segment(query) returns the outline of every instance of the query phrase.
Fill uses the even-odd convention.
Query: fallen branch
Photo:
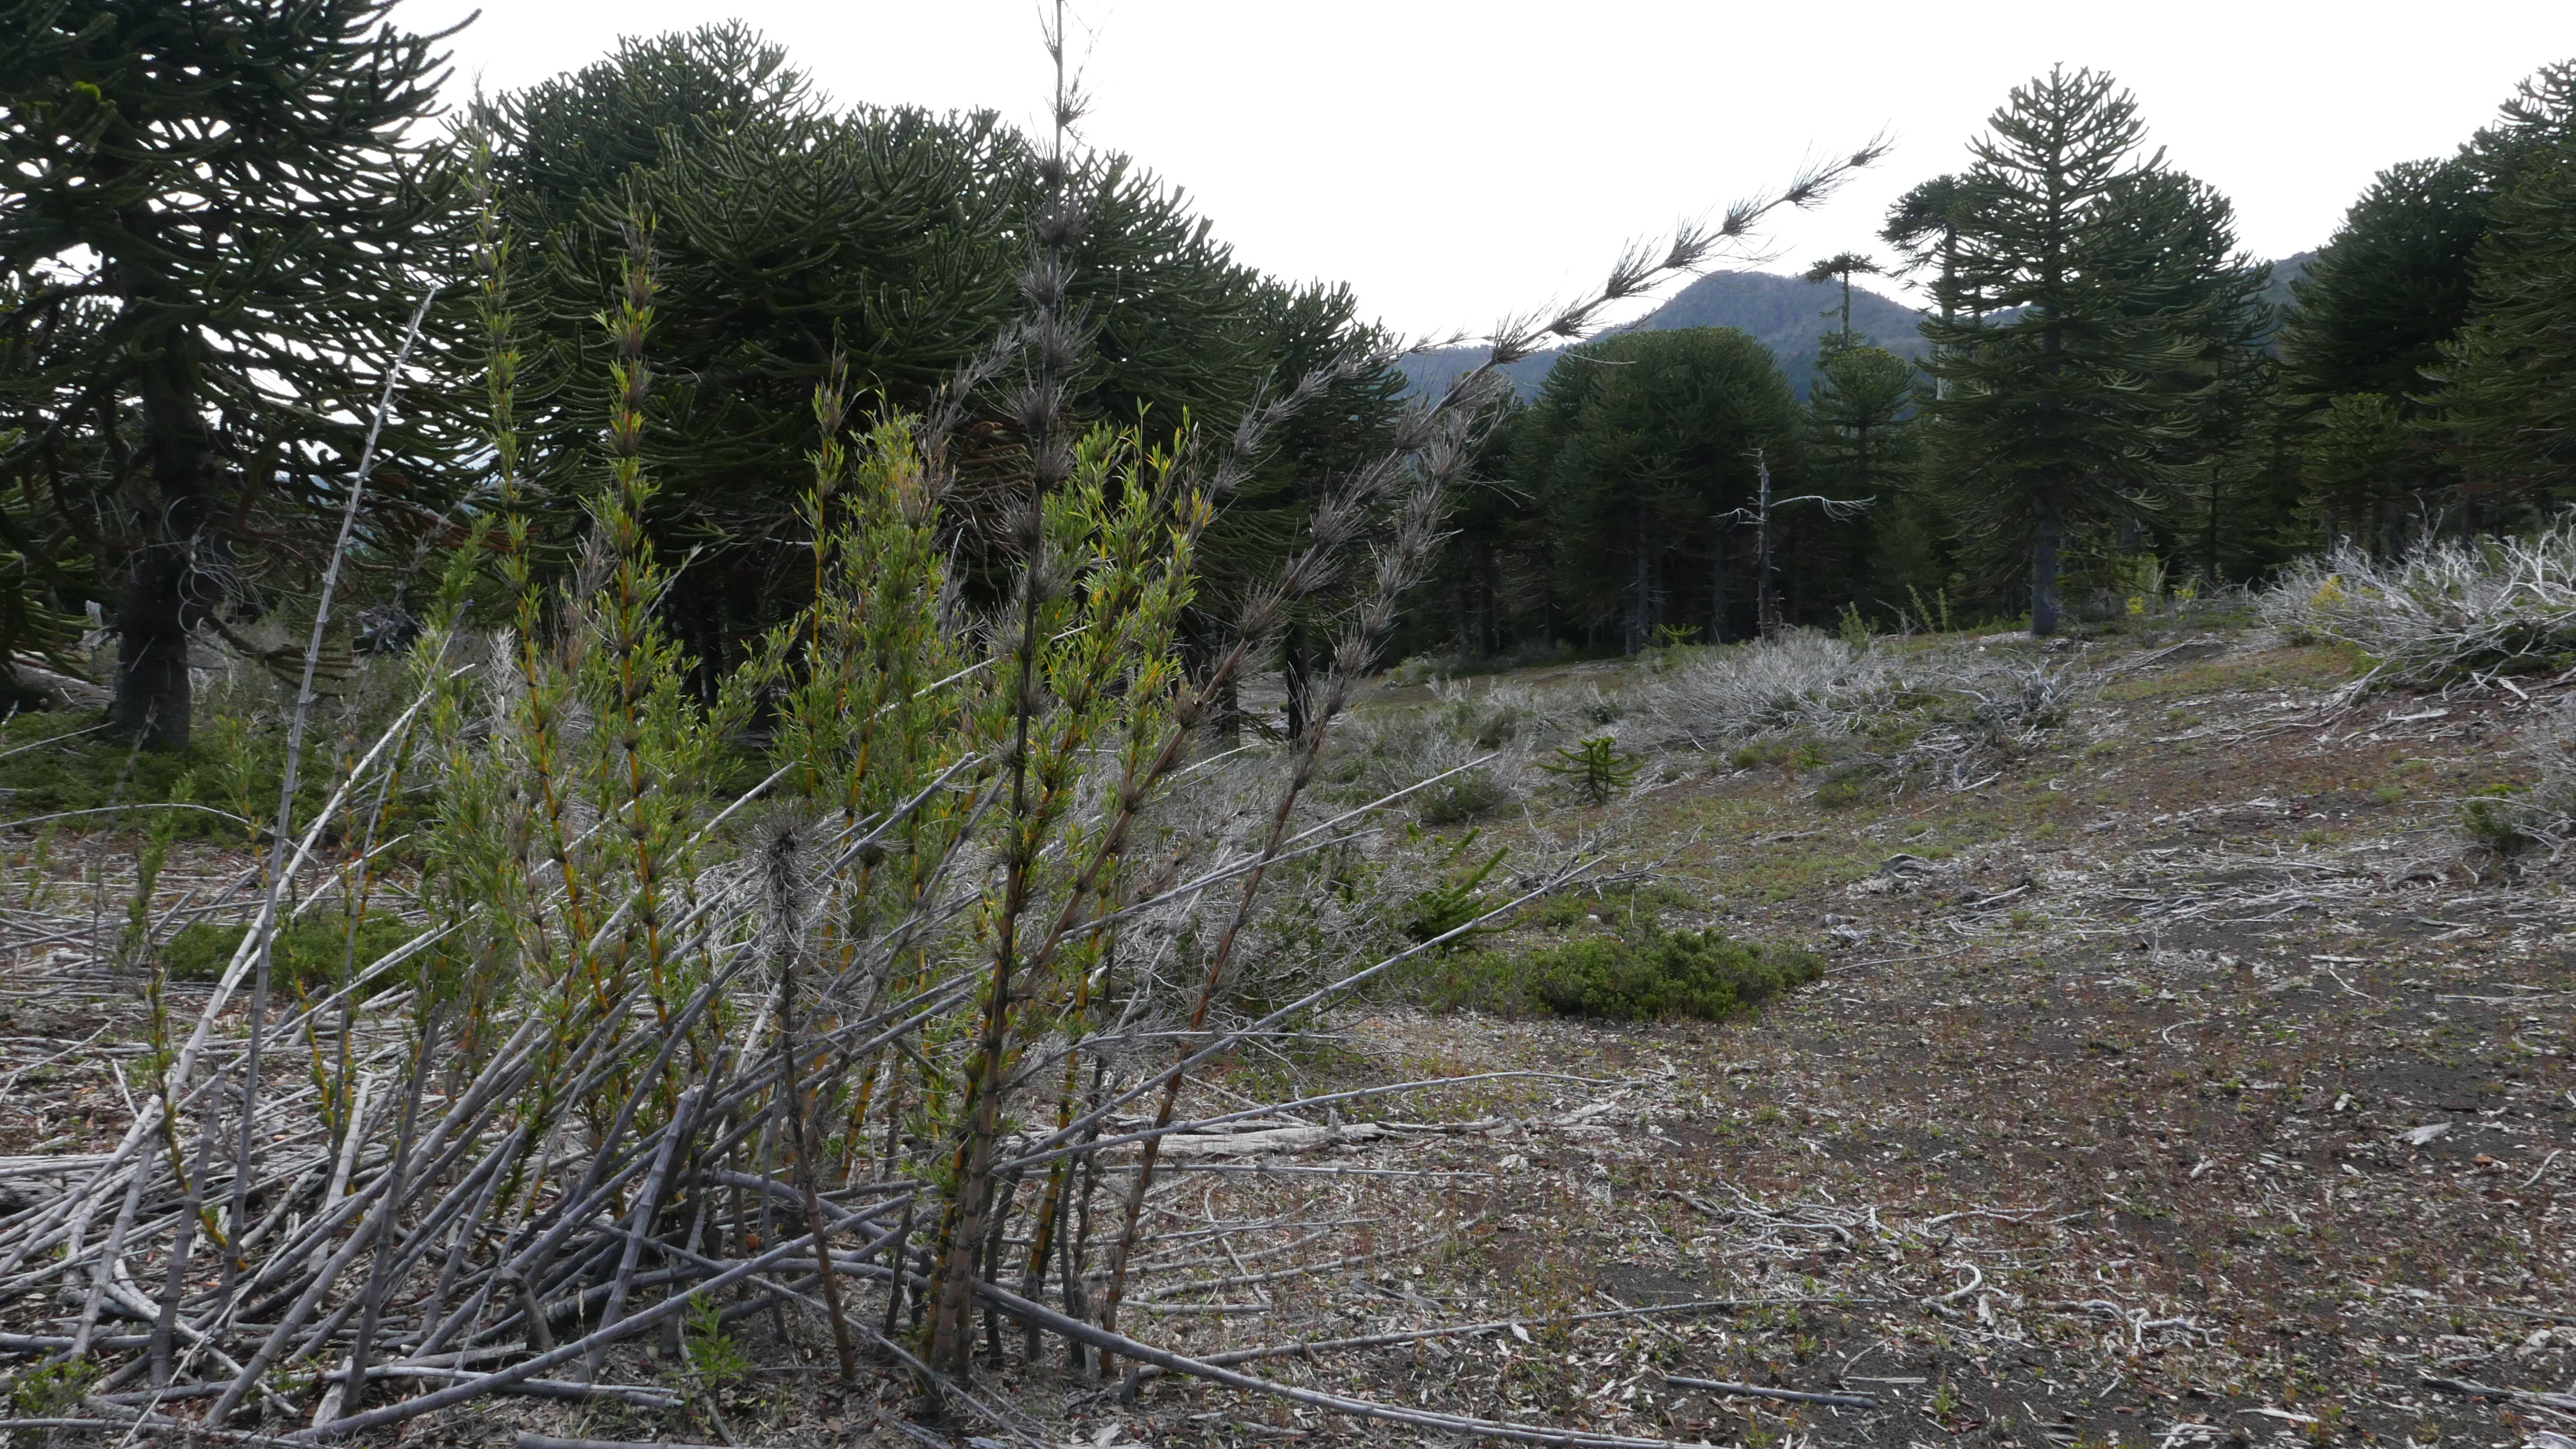
[[[1802,1391],[1672,1375],[1664,1375],[1664,1382],[1669,1385],[1729,1395],[1747,1396],[1839,1407],[1848,1407],[1874,1410],[1881,1407],[1880,1401],[1873,1397]]]
[[[2553,1393],[2489,1386],[2473,1381],[2425,1375],[2420,1381],[2426,1387],[2470,1397],[2492,1398],[2535,1405],[2567,1413],[2576,1413],[2576,1393]]]

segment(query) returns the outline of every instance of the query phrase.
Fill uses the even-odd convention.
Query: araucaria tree
[[[1852,582],[1853,604],[1867,612],[1896,613],[1910,600],[1909,586],[1939,586],[1932,565],[1942,531],[1939,520],[1916,490],[1914,411],[1917,377],[1912,363],[1879,347],[1854,345],[1830,350],[1821,357],[1812,381],[1806,413],[1806,457],[1810,477],[1828,498],[1868,504],[1868,512],[1852,515],[1847,526],[1865,538]]]
[[[1827,339],[1832,349],[1858,345],[1852,328],[1851,311],[1852,278],[1856,275],[1881,275],[1882,269],[1865,254],[1842,252],[1815,262],[1800,277],[1808,283],[1837,282],[1840,288],[1839,306],[1827,315],[1838,316],[1838,330]]]
[[[774,465],[809,434],[811,391],[840,370],[870,407],[920,411],[1020,315],[1027,247],[1060,189],[1080,201],[1085,224],[1065,240],[1067,312],[1084,342],[1052,393],[1061,425],[1137,423],[1166,443],[1192,418],[1236,417],[1268,381],[1302,376],[1363,339],[1347,288],[1289,285],[1242,264],[1180,192],[1123,155],[1083,152],[1056,186],[1043,147],[984,113],[938,115],[911,108],[831,105],[778,47],[737,21],[621,43],[602,60],[475,107],[474,127],[490,148],[494,202],[516,239],[527,333],[522,430],[551,572],[571,567],[603,390],[590,317],[610,285],[630,214],[650,215],[664,288],[656,334],[667,380],[646,407],[642,448],[662,486],[648,527],[674,556],[691,556],[690,585],[665,611],[711,678],[796,607],[808,588],[796,485]],[[1288,420],[1252,474],[1231,492],[1197,559],[1211,594],[1191,611],[1193,654],[1203,654],[1209,613],[1286,553],[1328,474],[1381,450],[1402,377],[1384,370],[1335,383],[1333,400]],[[999,485],[1035,420],[981,417],[959,437],[960,588],[981,605],[1008,588],[1010,492]]]
[[[2243,331],[2230,316],[2261,303],[2233,285],[2185,285],[2178,268],[2206,274],[2245,266],[2193,241],[2226,233],[2225,217],[2201,215],[2214,198],[2166,170],[2160,153],[2140,155],[2144,130],[2134,98],[2105,74],[2060,69],[2016,89],[1976,142],[1948,274],[1934,285],[1941,318],[1925,324],[1941,395],[1928,409],[1935,466],[1966,522],[1987,539],[2027,556],[2032,632],[2046,636],[2060,627],[2060,564],[2074,526],[2151,512],[2190,480],[2194,411],[2216,383],[2214,352]],[[2171,254],[2187,242],[2194,255],[2185,263]]]
[[[1756,340],[1730,327],[1622,333],[1572,350],[1554,369],[1516,431],[1515,467],[1545,507],[1554,526],[1559,582],[1589,629],[1614,634],[1629,653],[1647,646],[1658,627],[1705,626],[1713,640],[1729,634],[1730,566],[1741,549],[1737,511],[1754,500],[1758,448],[1776,474],[1795,468],[1798,437],[1796,403],[1774,357]]]
[[[377,387],[436,266],[440,204],[420,121],[435,110],[434,42],[391,25],[391,0],[215,0],[137,5],[100,0],[5,0],[0,7],[0,266],[15,290],[0,335],[15,357],[0,382],[0,429],[20,432],[4,465],[43,477],[107,568],[121,569],[111,723],[155,746],[184,746],[190,735],[189,641],[193,629],[259,610],[251,600],[329,546],[329,535],[304,526],[344,502]],[[390,465],[376,477],[396,519],[434,471]]]
[[[2576,61],[2543,68],[2505,108],[2505,124],[2484,132],[2470,154],[2482,158],[2498,192],[2487,209],[2490,225],[2475,251],[2473,320],[2441,348],[2442,363],[2430,370],[2446,382],[2437,395],[2474,501],[2542,508],[2576,498]]]
[[[2466,159],[2401,163],[2381,172],[2348,210],[2336,232],[2294,287],[2281,341],[2284,402],[2303,448],[2308,494],[2330,540],[2349,539],[2386,553],[2402,548],[2427,498],[2446,489],[2455,470],[2424,423],[2432,414],[2425,368],[2438,365],[2442,342],[2457,332],[2472,302],[2471,257],[2486,226],[2487,201]]]
[[[1957,175],[1942,175],[1918,184],[1904,193],[1892,207],[1880,234],[1881,239],[1905,252],[1908,259],[1899,272],[1910,273],[1926,267],[1935,267],[1938,280],[1947,284],[1956,274],[1960,235],[1972,214],[1972,189]],[[1935,288],[1936,299],[1948,294],[1941,288]]]

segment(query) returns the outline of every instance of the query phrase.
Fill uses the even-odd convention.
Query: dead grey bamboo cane
[[[674,1109],[669,1128],[665,1130],[636,1202],[632,1224],[615,1276],[604,1318],[612,1322],[622,1317],[640,1255],[662,1205],[663,1188],[668,1179],[674,1153],[685,1135],[682,1125],[691,1122],[699,1088],[694,1085],[684,1090]],[[595,1380],[603,1363],[604,1345],[586,1360],[585,1375]]]

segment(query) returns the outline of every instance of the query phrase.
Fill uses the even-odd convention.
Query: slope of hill
[[[1735,327],[1753,336],[1774,352],[1799,398],[1805,398],[1822,336],[1838,327],[1840,288],[1764,272],[1728,271],[1705,274],[1624,331],[1710,326]],[[1881,293],[1855,285],[1852,296],[1854,330],[1872,342],[1902,356],[1920,358],[1929,350],[1916,327],[1924,313]],[[1417,388],[1438,387],[1483,358],[1482,348],[1456,347],[1429,350],[1406,358],[1402,366]],[[2313,249],[2273,262],[2266,299],[2277,308],[2289,304],[2289,287],[2315,257]],[[1504,369],[1523,397],[1533,396],[1563,349],[1549,349]]]
[[[1838,326],[1839,286],[1761,272],[1731,271],[1705,274],[1624,331],[1710,326],[1736,327],[1758,339],[1777,356],[1799,396],[1805,396],[1820,337]],[[1856,285],[1852,297],[1854,331],[1900,355],[1920,357],[1926,348],[1915,327],[1920,314],[1903,303]],[[1418,387],[1436,387],[1483,358],[1482,349],[1461,347],[1430,350],[1406,359],[1405,369]],[[1526,358],[1505,370],[1524,396],[1533,396],[1562,349],[1551,349]]]
[[[2305,278],[2318,253],[2316,249],[2310,249],[2272,262],[2265,299],[2275,310],[2276,322],[2284,311],[2295,304],[2291,289],[2294,283]]]

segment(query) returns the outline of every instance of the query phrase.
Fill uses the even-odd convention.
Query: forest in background
[[[2163,162],[2135,101],[2107,75],[2058,72],[2015,91],[1970,148],[1969,168],[1916,185],[1885,218],[1883,254],[1821,259],[1803,280],[1827,304],[1808,353],[1794,352],[1756,316],[1692,337],[1685,301],[1724,297],[1711,277],[1632,328],[1565,350],[1496,431],[1481,486],[1458,508],[1454,546],[1411,617],[1406,643],[1423,656],[1469,661],[1741,639],[1788,623],[1866,631],[1979,622],[2051,631],[2118,615],[2176,591],[2200,594],[2266,579],[2291,560],[2350,544],[2392,558],[2430,539],[2529,529],[2563,507],[2576,480],[2576,310],[2565,287],[2576,255],[2576,66],[2543,67],[2450,157],[2401,163],[2381,172],[2322,249],[2268,265],[2240,251],[2228,198]],[[1836,319],[1835,285],[1889,273],[1912,277],[1932,299],[1908,336],[1889,336],[1892,305],[1869,296],[1848,328]]]
[[[22,706],[104,663],[119,725],[184,742],[190,640],[273,656],[269,618],[316,587],[358,457],[373,446],[378,477],[352,522],[351,584],[377,616],[361,643],[405,638],[431,561],[497,513],[470,277],[480,214],[507,247],[523,510],[541,577],[572,570],[586,534],[607,380],[594,319],[639,237],[655,249],[660,376],[636,442],[659,490],[646,527],[689,575],[668,616],[709,681],[809,594],[795,521],[816,386],[837,378],[865,416],[930,409],[1017,311],[1041,165],[996,117],[826,105],[782,51],[737,24],[621,43],[608,59],[437,120],[430,42],[390,31],[323,113],[212,95],[116,59],[173,42],[140,21],[122,31],[13,41],[6,154],[24,182],[0,199],[0,631]],[[2053,72],[2006,97],[1961,171],[1916,185],[1885,220],[1882,252],[1821,259],[1799,280],[1737,270],[1706,275],[1640,323],[1578,345],[1491,359],[1522,393],[1483,426],[1475,484],[1454,499],[1440,574],[1406,600],[1396,653],[1492,659],[1742,638],[1788,623],[1861,629],[2018,619],[2045,633],[2165,592],[2240,585],[2344,539],[2390,555],[2423,538],[2531,526],[2562,503],[2576,450],[2567,437],[2576,68],[2544,67],[2451,157],[2393,164],[2320,252],[2274,267],[2240,252],[2228,199],[2165,163],[2134,100],[2105,74]],[[1126,156],[1081,161],[1089,212],[1065,282],[1091,345],[1060,400],[1065,422],[1131,424],[1172,442],[1351,349],[1392,343],[1345,287],[1291,284],[1244,267],[1174,186]],[[1393,433],[1409,387],[1461,376],[1464,357],[1434,348],[1333,380],[1330,401],[1286,418],[1217,510],[1185,639],[1202,667],[1243,587],[1305,538],[1317,500]],[[990,599],[1003,569],[989,481],[1023,450],[1034,420],[985,414],[960,433],[962,588]],[[1275,654],[1295,688],[1351,594],[1326,590],[1289,611]],[[408,315],[429,298],[382,436],[364,427]],[[1932,302],[1914,315],[1867,290],[1872,276],[1910,277]]]

